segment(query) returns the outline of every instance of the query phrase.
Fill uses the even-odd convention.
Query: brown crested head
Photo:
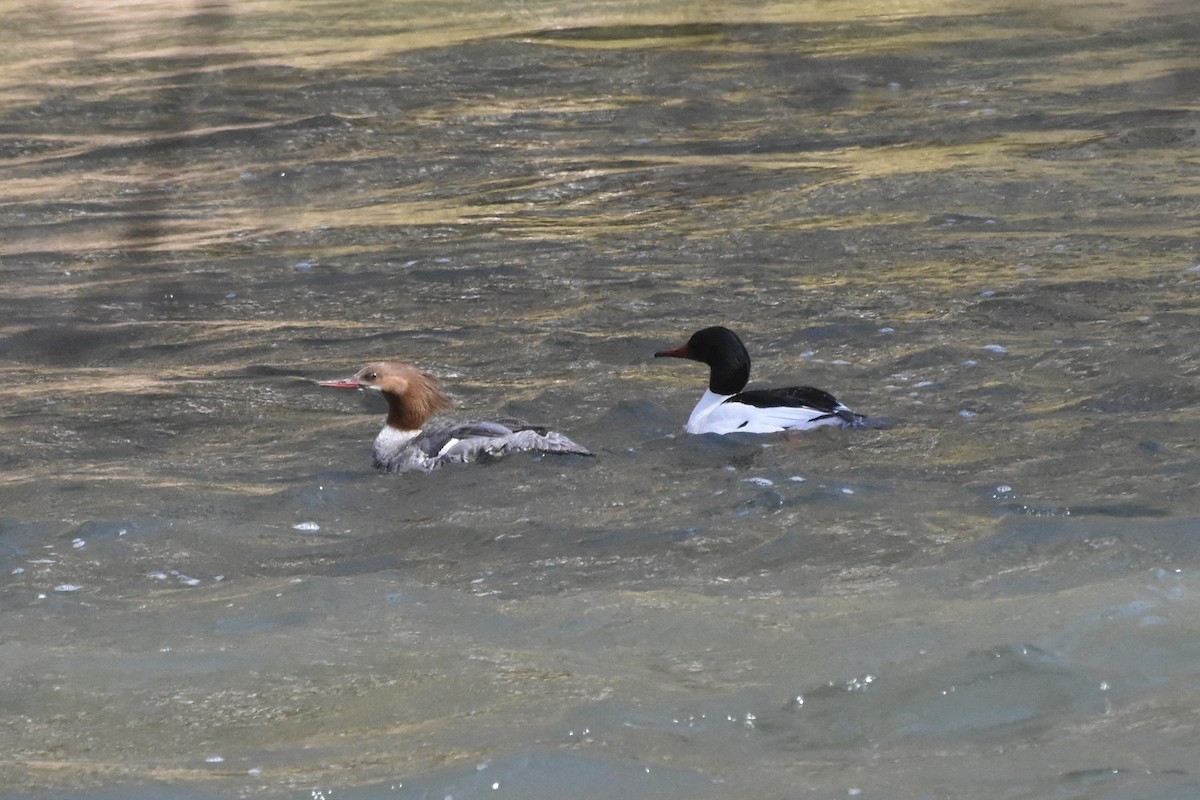
[[[405,431],[419,430],[429,418],[439,411],[451,409],[452,403],[434,376],[411,365],[399,362],[377,362],[363,367],[353,377],[340,381],[327,382],[322,385],[376,390],[383,394],[389,405],[387,425]]]

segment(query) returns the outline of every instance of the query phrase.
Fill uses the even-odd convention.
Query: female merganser
[[[688,433],[769,433],[787,430],[803,430],[823,426],[859,427],[867,424],[867,418],[852,411],[827,392],[813,387],[801,386],[776,389],[743,391],[749,379],[751,364],[749,354],[738,336],[725,327],[716,326],[698,330],[681,348],[656,352],[654,356],[684,358],[707,363],[710,368],[709,387],[691,413],[686,428]]]
[[[480,458],[489,459],[524,451],[592,456],[590,452],[560,433],[513,422],[464,422],[429,428],[422,427],[436,412],[451,408],[452,404],[432,375],[407,364],[395,362],[380,362],[366,366],[349,378],[319,382],[322,387],[379,390],[387,401],[389,409],[385,424],[375,440],[373,448],[374,466],[389,472],[416,470],[430,471],[448,463],[466,463]]]

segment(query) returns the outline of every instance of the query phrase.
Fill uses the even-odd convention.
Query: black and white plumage
[[[433,376],[410,365],[398,362],[380,362],[366,366],[349,378],[319,382],[320,386],[380,391],[388,402],[388,416],[373,445],[374,466],[391,473],[414,470],[431,471],[446,464],[461,463],[498,458],[517,452],[534,452],[591,456],[590,452],[561,433],[512,421],[469,421],[430,426],[425,425],[435,413],[451,408],[451,403]]]
[[[708,388],[691,413],[686,428],[688,433],[769,433],[790,430],[803,430],[824,426],[861,427],[867,425],[867,417],[852,411],[825,390],[804,386],[743,391],[749,379],[751,363],[747,350],[737,335],[725,327],[715,326],[697,331],[681,348],[656,352],[654,356],[684,358],[709,364],[710,376]]]

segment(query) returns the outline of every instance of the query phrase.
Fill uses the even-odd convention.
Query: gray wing
[[[476,423],[456,428],[462,437],[450,436],[441,439],[442,444],[433,457],[439,465],[447,463],[461,463],[482,459],[487,460],[496,459],[516,452],[535,452],[592,456],[591,452],[560,433],[531,427],[515,430],[497,423]]]

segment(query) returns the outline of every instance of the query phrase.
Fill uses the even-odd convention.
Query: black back
[[[807,407],[829,413],[835,412],[839,404],[835,397],[826,391],[817,388],[805,386],[799,386],[776,389],[754,390],[738,393],[725,402],[735,402],[761,408],[774,407]]]

